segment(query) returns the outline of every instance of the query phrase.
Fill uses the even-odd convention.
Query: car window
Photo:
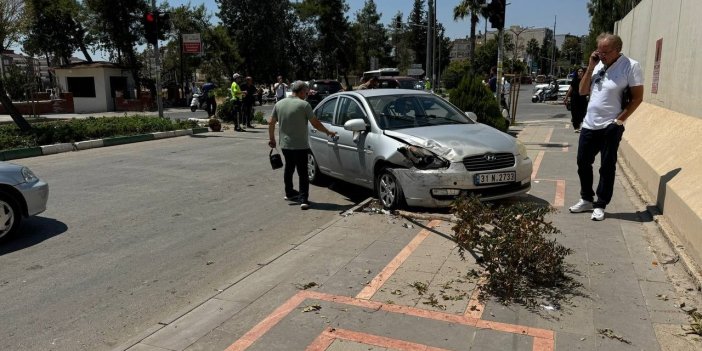
[[[372,110],[377,123],[381,129],[397,129],[438,125],[453,124],[468,124],[473,122],[466,117],[464,113],[442,99],[433,95],[418,95],[410,94],[408,95],[389,95],[369,97],[368,102]]]
[[[344,125],[348,121],[352,119],[356,119],[360,118],[367,121],[367,118],[364,113],[360,105],[354,99],[343,97],[345,98],[340,98],[339,105],[339,112],[337,122],[338,125]]]
[[[315,110],[315,116],[319,121],[328,123],[332,123],[333,120],[334,110],[338,99],[336,97],[325,102],[322,106]]]

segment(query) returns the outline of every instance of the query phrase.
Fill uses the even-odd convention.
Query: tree
[[[561,51],[564,54],[570,65],[582,64],[582,56],[583,56],[581,43],[579,38],[575,36],[570,35],[566,35]]]
[[[591,18],[589,34],[584,54],[584,61],[596,48],[596,37],[600,34],[604,32],[612,33],[614,29],[614,23],[622,18],[637,5],[642,1],[640,0],[588,0],[587,8]]]
[[[87,61],[92,63],[92,59],[87,49],[91,39],[82,23],[85,21],[85,14],[77,0],[32,0],[27,2],[28,20],[28,29],[23,42],[23,47],[25,52],[44,55],[48,65],[57,65],[70,63],[70,59],[76,50],[81,50]]]
[[[92,29],[100,48],[108,52],[114,61],[129,68],[134,79],[137,91],[140,91],[140,70],[141,66],[135,49],[139,43],[144,43],[142,18],[149,8],[145,0],[85,0],[84,4],[88,7]]]
[[[392,23],[393,25],[391,35],[392,41],[394,48],[394,64],[390,65],[398,68],[402,72],[406,71],[414,61],[414,58],[410,49],[411,44],[410,44],[408,32],[405,28],[403,21],[403,12],[398,11],[393,18]]]
[[[315,23],[317,31],[317,49],[319,53],[324,52],[331,55],[325,55],[323,60],[320,57],[320,72],[323,76],[330,77],[336,76],[337,69],[344,80],[347,86],[351,86],[348,77],[354,55],[353,48],[355,48],[354,38],[350,34],[350,25],[347,18],[344,14],[348,10],[348,6],[344,0],[304,0],[299,7],[301,18],[304,20],[309,20]]]
[[[474,60],[476,40],[475,30],[480,18],[478,16],[485,16],[486,11],[485,0],[463,0],[453,9],[454,21],[470,16],[470,36],[469,59],[471,62]]]
[[[545,34],[539,54],[540,70],[541,74],[550,74],[552,65],[553,64],[552,59],[555,50],[554,39],[553,31],[547,27],[545,30]]]
[[[539,55],[540,51],[540,47],[538,42],[536,39],[532,38],[527,43],[526,52],[529,56],[529,62],[534,62],[534,61],[538,62]]]
[[[219,5],[218,17],[238,48],[239,54],[243,60],[241,68],[244,74],[253,76],[256,80],[265,79],[271,81],[280,69],[286,66],[287,56],[285,40],[286,35],[291,29],[287,20],[287,16],[290,5],[290,1],[270,0],[215,0]]]
[[[411,48],[414,52],[414,63],[421,63],[426,72],[426,56],[427,28],[428,24],[427,15],[424,9],[424,0],[415,0],[412,12],[410,14],[408,20],[409,26],[409,39],[411,46]]]
[[[367,71],[371,66],[371,58],[377,59],[382,66],[387,66],[391,47],[389,43],[387,32],[384,26],[380,21],[382,14],[378,14],[376,5],[373,0],[366,0],[362,9],[356,12],[356,20],[351,26],[352,31],[356,39],[356,64],[355,66],[357,73]]]
[[[7,50],[18,42],[26,24],[24,0],[0,0],[0,43],[2,51]],[[11,117],[20,130],[24,132],[31,130],[31,126],[12,103],[11,99],[7,97],[4,81],[4,64],[0,61],[0,74],[3,74],[0,78],[0,102]]]

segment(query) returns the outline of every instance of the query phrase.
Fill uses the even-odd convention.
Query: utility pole
[[[163,106],[161,94],[161,68],[159,48],[158,41],[158,37],[157,38],[154,44],[154,58],[156,74],[156,83],[155,81],[156,89],[156,97],[158,109],[158,113],[159,117],[163,118]],[[154,13],[157,13],[156,0],[152,0],[152,8]],[[158,21],[160,16],[156,16],[157,30],[157,37],[158,35],[159,26]]]
[[[430,84],[433,90],[433,81],[429,78],[433,76],[433,39],[434,37],[432,28],[433,28],[432,20],[434,16],[433,0],[429,0],[428,3],[427,29],[427,37],[426,60],[426,68],[425,70],[426,78],[430,80]]]
[[[554,75],[555,58],[556,48],[556,40],[555,35],[556,37],[556,22],[557,16],[554,16],[553,38],[552,56],[551,59],[551,70],[550,74],[552,78]]]

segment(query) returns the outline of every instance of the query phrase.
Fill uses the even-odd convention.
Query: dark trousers
[[[243,104],[242,118],[241,123],[247,125],[245,126],[250,126],[253,118],[253,102],[249,103],[245,102]]]
[[[612,197],[615,177],[618,147],[625,128],[614,123],[600,130],[581,129],[577,157],[578,172],[581,188],[580,195],[583,200],[594,202],[594,207],[604,209],[610,201]],[[601,153],[601,163],[599,171],[600,175],[596,193],[592,191],[593,181],[593,164],[597,153]],[[595,193],[598,199],[594,201]]]
[[[574,129],[578,129],[580,128],[586,114],[586,108],[587,107],[583,108],[571,106],[571,119]]]
[[[216,101],[214,97],[208,97],[206,100],[206,111],[208,112],[208,116],[212,116],[215,115],[217,106]]]
[[[234,101],[232,111],[232,118],[235,124],[235,129],[239,129],[240,127],[242,117],[242,103],[239,101]]]
[[[307,163],[309,149],[294,150],[292,149],[281,149],[285,160],[284,175],[284,182],[286,195],[294,194],[293,179],[293,173],[297,170],[299,182],[299,194],[301,202],[307,202],[309,191],[309,183]]]

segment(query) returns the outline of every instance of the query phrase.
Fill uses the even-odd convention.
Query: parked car
[[[308,95],[307,100],[314,108],[321,100],[330,95],[343,90],[341,83],[335,80],[327,79],[321,80],[314,80],[309,82],[310,90]]]
[[[410,89],[423,90],[424,86],[423,82],[417,79],[412,77],[400,76],[382,76],[378,78],[378,88],[389,88]]]
[[[18,232],[22,219],[33,216],[45,211],[48,198],[48,184],[37,177],[29,168],[11,163],[0,161],[0,241],[5,240]]]
[[[308,174],[311,182],[316,183],[323,177],[328,176],[372,189],[385,207],[392,208],[404,205],[428,207],[448,207],[457,196],[473,193],[485,200],[504,198],[526,193],[531,187],[532,160],[527,156],[525,147],[515,138],[486,125],[477,123],[477,116],[462,111],[442,98],[428,92],[402,89],[373,89],[337,93],[323,100],[314,111],[316,117],[330,130],[339,134],[332,140],[319,133],[310,125],[309,141],[311,152],[308,156]]]

